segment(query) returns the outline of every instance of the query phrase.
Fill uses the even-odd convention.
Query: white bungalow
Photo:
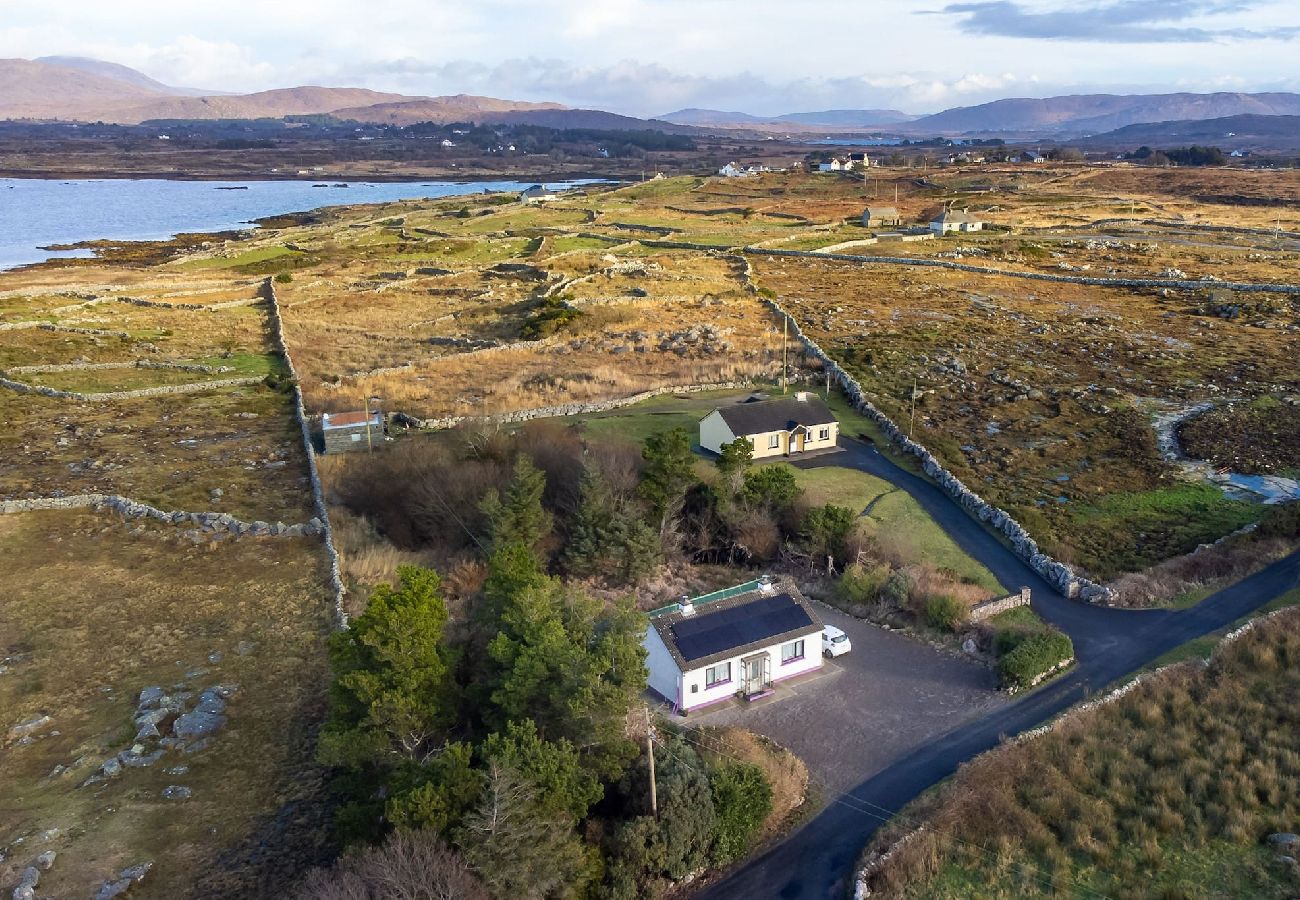
[[[699,422],[700,447],[719,454],[723,445],[742,437],[748,438],[753,446],[753,458],[759,458],[836,448],[838,440],[838,422],[824,401],[810,392],[798,392],[791,398],[748,401],[716,409]]]
[[[930,223],[930,230],[940,236],[955,232],[972,232],[982,230],[984,223],[964,211],[960,212],[947,210]]]
[[[824,626],[814,610],[792,584],[780,584],[765,578],[694,598],[688,598],[652,612],[643,643],[647,651],[648,687],[683,714],[711,704],[737,698],[753,700],[771,693],[776,683],[788,678],[818,671],[822,665],[821,633]]]

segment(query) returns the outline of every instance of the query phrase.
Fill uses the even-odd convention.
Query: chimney
[[[695,611],[691,598],[687,595],[683,595],[679,603],[679,612],[685,617],[693,615]]]

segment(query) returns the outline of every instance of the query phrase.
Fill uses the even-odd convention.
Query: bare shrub
[[[368,848],[341,858],[331,867],[315,869],[307,874],[295,895],[296,900],[488,900],[489,895],[482,883],[467,867],[458,854],[431,832],[397,831],[380,846]]]
[[[1294,549],[1294,542],[1279,538],[1261,538],[1246,536],[1232,541],[1200,548],[1192,553],[1170,559],[1143,571],[1126,575],[1112,583],[1118,605],[1136,608],[1158,605],[1194,590],[1239,580],[1284,556]]]

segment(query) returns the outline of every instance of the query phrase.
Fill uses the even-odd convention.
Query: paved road
[[[796,463],[803,466],[849,465],[882,477],[912,494],[966,551],[986,565],[1007,587],[1031,586],[1035,610],[1071,635],[1079,662],[1068,674],[977,721],[955,728],[847,792],[784,841],[699,893],[699,898],[842,898],[848,886],[859,852],[882,822],[926,789],[953,773],[959,764],[998,744],[1001,739],[1034,727],[1182,643],[1225,626],[1300,583],[1300,551],[1182,611],[1131,611],[1094,607],[1068,600],[1054,591],[933,484],[899,468],[873,448],[848,441],[845,453]]]

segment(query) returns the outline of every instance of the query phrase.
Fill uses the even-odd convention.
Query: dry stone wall
[[[1031,605],[1031,589],[1024,586],[1019,592],[1000,598],[993,599],[976,605],[971,608],[969,616],[972,621],[982,621],[1012,609]]]
[[[85,402],[96,402],[140,398],[156,396],[194,393],[224,387],[254,384],[264,381],[263,376],[242,376],[240,377],[187,384],[169,385],[122,391],[96,393],[90,394],[59,390],[0,377],[0,387],[4,387],[19,393],[40,395],[54,398],[67,399]]]
[[[751,386],[746,382],[719,382],[687,385],[664,386],[625,397],[602,401],[578,402],[547,407],[513,411],[485,416],[452,416],[423,419],[399,412],[394,414],[393,419],[397,425],[424,430],[446,430],[465,423],[500,424],[519,423],[536,419],[584,415],[609,411],[633,405],[665,394],[694,393],[717,390],[742,389]]]
[[[344,606],[345,589],[341,575],[339,557],[335,547],[312,438],[309,419],[305,410],[298,374],[295,368],[285,339],[283,322],[272,279],[267,277],[262,289],[268,304],[268,313],[275,350],[281,354],[292,380],[292,396],[294,415],[300,427],[308,465],[313,504],[325,548],[329,570],[329,584],[332,592],[335,615],[339,627],[347,627],[348,619]]]
[[[323,525],[317,517],[308,522],[289,525],[280,522],[270,523],[263,521],[246,522],[227,513],[176,511],[168,511],[119,495],[88,493],[64,496],[6,500],[0,500],[0,514],[7,514],[45,510],[74,509],[109,509],[128,519],[148,518],[165,524],[180,525],[195,525],[199,533],[213,533],[226,532],[233,535],[291,537],[309,536],[322,533]]]
[[[764,302],[779,316],[788,320],[791,331],[809,354],[820,361],[858,412],[875,423],[895,445],[920,461],[924,472],[944,489],[963,509],[1004,536],[1017,554],[1031,568],[1065,596],[1096,603],[1108,603],[1113,595],[1109,588],[1078,576],[1067,566],[1042,553],[1037,544],[1021,525],[1006,512],[988,503],[968,488],[923,446],[910,439],[893,421],[870,402],[860,384],[803,331],[799,323],[775,300],[764,298]],[[744,256],[731,255],[738,265],[739,275],[747,291],[757,294],[751,262]]]

